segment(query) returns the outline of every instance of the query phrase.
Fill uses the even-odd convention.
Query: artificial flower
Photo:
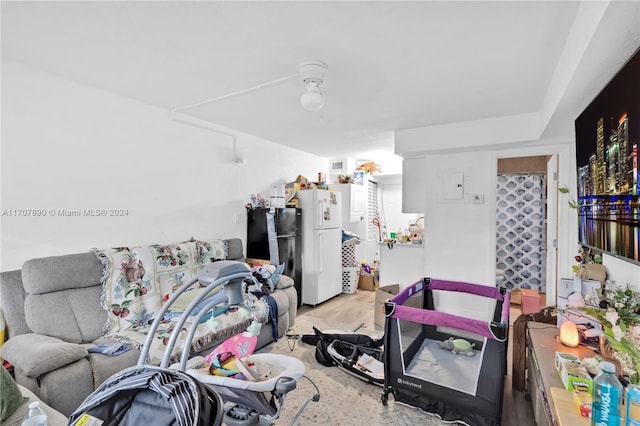
[[[586,296],[586,305],[580,309],[597,319],[601,324],[608,344],[613,351],[613,355],[620,363],[631,383],[640,383],[640,293],[630,289],[616,287],[615,283],[607,282],[605,286]]]

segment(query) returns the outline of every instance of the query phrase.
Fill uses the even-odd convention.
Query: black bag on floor
[[[315,357],[318,362],[326,366],[336,366],[357,377],[367,382],[382,385],[384,381],[384,377],[380,371],[372,371],[371,367],[379,366],[383,361],[383,352],[380,348],[383,344],[383,339],[374,339],[366,335],[354,333],[324,333],[313,326],[314,335],[303,335],[301,339],[304,343],[316,345]]]

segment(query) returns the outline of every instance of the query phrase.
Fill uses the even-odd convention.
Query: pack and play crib
[[[495,426],[500,424],[501,418],[505,376],[507,372],[507,349],[509,326],[509,309],[510,293],[505,289],[461,282],[424,278],[405,289],[385,303],[384,367],[385,371],[384,389],[381,400],[386,406],[389,394],[393,394],[395,401],[413,406],[438,416],[444,421],[461,423],[473,426]],[[491,319],[485,321],[435,310],[435,302],[441,298],[455,297],[457,302],[475,309],[485,305]],[[421,298],[422,309],[404,305],[410,299]]]

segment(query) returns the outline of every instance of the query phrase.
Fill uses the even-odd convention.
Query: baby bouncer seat
[[[189,351],[198,325],[204,316],[221,307],[235,307],[252,311],[245,302],[245,281],[256,282],[249,265],[238,261],[219,261],[204,266],[196,278],[180,286],[162,307],[152,324],[138,361],[137,365],[113,376],[91,394],[72,415],[68,424],[73,425],[92,416],[104,421],[103,425],[170,425],[187,426],[208,425],[247,426],[257,424],[270,424],[279,417],[287,393],[295,389],[299,379],[303,377],[305,371],[304,364],[295,358],[283,355],[254,353],[251,357],[262,380],[253,381],[210,375],[208,367],[203,365],[203,357],[189,358]],[[152,340],[164,316],[178,297],[197,282],[205,288],[192,300],[178,319],[168,342],[160,366],[146,365]],[[179,364],[169,365],[179,334],[185,326],[187,319],[191,320],[183,346]],[[163,410],[148,410],[152,405],[169,407]],[[212,293],[220,285],[222,290]],[[200,308],[193,316],[196,306]]]

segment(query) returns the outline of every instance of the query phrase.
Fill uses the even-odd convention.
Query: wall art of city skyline
[[[637,51],[631,58],[575,121],[580,243],[609,253],[636,263],[640,263],[639,253],[640,225],[640,181],[638,169],[638,151],[640,147],[640,51]]]

